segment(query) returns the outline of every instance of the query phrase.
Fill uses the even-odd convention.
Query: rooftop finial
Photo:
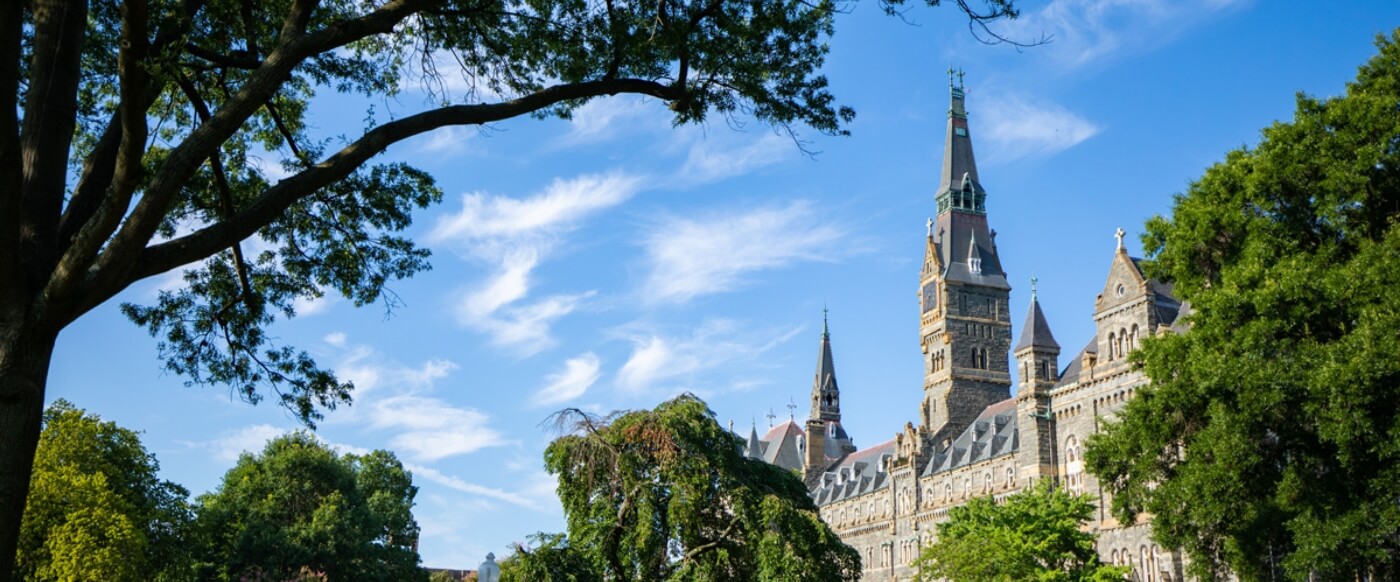
[[[828,340],[829,336],[828,315],[828,309],[824,303],[823,314],[823,338]]]
[[[950,65],[950,66],[947,72],[949,79],[949,84],[950,88],[954,86],[954,78],[957,71]]]
[[[1034,275],[1030,279],[1031,286],[1032,300],[1033,302],[1037,300],[1037,284],[1038,280]]]
[[[789,410],[790,421],[795,419],[795,411],[797,407],[794,401],[790,395],[790,401],[787,407]]]
[[[1126,233],[1121,227],[1116,230],[1115,235],[1117,242],[1117,250],[1124,250],[1124,244],[1123,239]]]
[[[927,233],[928,237],[932,238],[933,232],[934,221],[932,218],[928,218],[926,225],[927,225]]]
[[[773,422],[776,417],[770,406],[770,410],[766,416],[769,422],[769,428],[771,429],[773,426]]]
[[[959,89],[965,89],[964,85],[963,80],[965,73],[963,70],[959,69],[957,73],[958,81],[958,85]]]

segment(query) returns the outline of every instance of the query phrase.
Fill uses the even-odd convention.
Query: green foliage
[[[539,548],[510,557],[516,572],[547,571],[556,580],[856,580],[860,571],[860,557],[820,520],[803,484],[794,475],[772,465],[740,456],[738,439],[721,427],[701,400],[685,394],[650,410],[628,412],[603,419],[572,410],[560,413],[559,420],[574,432],[553,442],[545,452],[546,469],[558,477],[558,489],[568,524],[567,545],[562,537],[538,537]]]
[[[937,541],[923,549],[916,563],[921,579],[945,579],[951,582],[1000,582],[1023,581],[1056,582],[1105,582],[1125,580],[1126,568],[1101,564],[1095,546],[1095,536],[1080,528],[1093,515],[1094,507],[1089,496],[1072,494],[1052,486],[1049,480],[1042,480],[1029,490],[1006,497],[1000,505],[990,497],[974,498],[964,505],[950,509],[947,521],[937,525]]]
[[[183,547],[191,517],[186,489],[158,479],[158,461],[143,448],[136,433],[89,414],[60,399],[46,410],[21,534],[16,573],[22,580],[106,580],[121,581],[189,579],[188,558]]]
[[[1176,282],[1176,292],[1194,308],[1188,333],[1147,339],[1134,358],[1153,381],[1103,433],[1089,441],[1087,464],[1113,492],[1114,510],[1123,520],[1141,512],[1152,512],[1155,539],[1188,551],[1194,573],[1205,579],[1221,578],[1229,568],[1243,580],[1270,580],[1279,572],[1292,579],[1350,580],[1362,572],[1383,580],[1400,575],[1400,504],[1400,420],[1396,405],[1400,400],[1400,247],[1400,33],[1378,40],[1379,54],[1362,68],[1343,96],[1322,100],[1299,94],[1295,120],[1265,129],[1258,147],[1234,151],[1176,198],[1171,216],[1151,219],[1145,237],[1151,275]]]
[[[500,582],[601,582],[602,577],[598,576],[585,555],[569,546],[566,536],[562,534],[537,533],[531,537],[532,546],[517,545],[515,553],[500,562],[501,572]]]
[[[365,455],[339,455],[307,433],[298,431],[272,440],[259,455],[244,454],[216,491],[199,497],[196,524],[202,540],[197,552],[201,579],[227,580],[256,579],[280,580],[321,575],[330,580],[425,580],[428,574],[418,567],[416,548],[418,527],[410,512],[417,489],[393,453],[378,450]]]

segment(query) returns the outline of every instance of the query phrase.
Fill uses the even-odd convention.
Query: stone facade
[[[1088,528],[1098,535],[1099,551],[1104,562],[1131,566],[1133,581],[1178,582],[1184,569],[1181,557],[1151,543],[1147,522],[1123,524],[1111,518],[1101,485],[1083,469],[1083,443],[1105,420],[1112,418],[1148,379],[1128,365],[1124,356],[1149,334],[1168,333],[1184,308],[1166,284],[1146,279],[1120,242],[1109,263],[1107,279],[1095,306],[1096,337],[1059,368],[1061,352],[1034,295],[1010,363],[1005,355],[1013,349],[1008,285],[985,209],[986,193],[978,177],[961,87],[953,87],[939,190],[936,196],[937,218],[930,221],[919,285],[920,336],[925,372],[917,426],[909,422],[891,440],[858,450],[843,429],[829,333],[824,329],[812,397],[812,413],[799,436],[796,423],[786,423],[761,439],[752,431],[745,449],[752,457],[777,459],[776,451],[797,447],[799,455],[783,454],[785,467],[796,457],[823,518],[862,558],[865,581],[912,580],[919,548],[930,543],[949,509],[976,497],[1002,497],[1020,491],[1039,479],[1050,479],[1072,491],[1089,493],[1100,500]]]

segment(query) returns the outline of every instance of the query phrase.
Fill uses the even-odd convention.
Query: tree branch
[[[99,291],[98,296],[90,295],[95,290],[120,288],[125,275],[141,254],[186,182],[209,157],[242,126],[251,115],[276,93],[295,67],[311,56],[375,34],[386,34],[427,0],[394,0],[362,18],[336,22],[315,33],[306,34],[298,27],[304,27],[316,0],[299,0],[289,10],[276,46],[235,95],[206,122],[195,128],[183,142],[174,148],[116,234],[107,242],[105,225],[91,221],[83,227],[48,279],[45,295],[60,297],[65,296],[81,286],[85,295],[63,315],[67,322],[111,296]],[[92,258],[105,241],[106,247],[89,268]],[[84,281],[75,281],[84,270],[87,274]]]
[[[476,125],[494,122],[534,112],[564,101],[621,93],[644,94],[667,100],[674,99],[680,91],[676,87],[641,79],[619,79],[555,86],[518,99],[494,104],[450,106],[422,113],[384,124],[370,131],[326,160],[269,188],[261,197],[230,220],[223,221],[182,237],[147,248],[129,274],[118,281],[105,282],[109,287],[91,289],[101,298],[94,298],[98,303],[133,282],[207,257],[237,241],[247,238],[279,216],[296,201],[347,176],[369,159],[398,141],[449,125]]]
[[[34,4],[33,43],[28,92],[20,135],[22,178],[22,210],[20,214],[21,253],[25,253],[31,277],[43,280],[47,266],[58,257],[45,255],[56,235],[64,194],[68,160],[77,114],[77,94],[81,72],[81,53],[86,30],[88,4],[83,0],[36,0]]]
[[[21,2],[1,2],[0,7],[0,280],[18,282],[24,279],[20,266],[20,220],[22,205],[22,180],[18,109],[19,67],[23,21],[23,10]],[[5,285],[13,293],[23,293],[23,285]]]
[[[729,538],[735,528],[740,522],[739,516],[735,515],[731,519],[725,530],[721,532],[717,538],[693,548],[684,555],[683,560],[690,560],[704,552],[714,549]]]

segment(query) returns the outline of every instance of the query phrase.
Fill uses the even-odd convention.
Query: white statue
[[[478,582],[499,582],[500,576],[500,567],[494,562],[494,553],[488,553],[485,560],[478,569],[477,576]]]

